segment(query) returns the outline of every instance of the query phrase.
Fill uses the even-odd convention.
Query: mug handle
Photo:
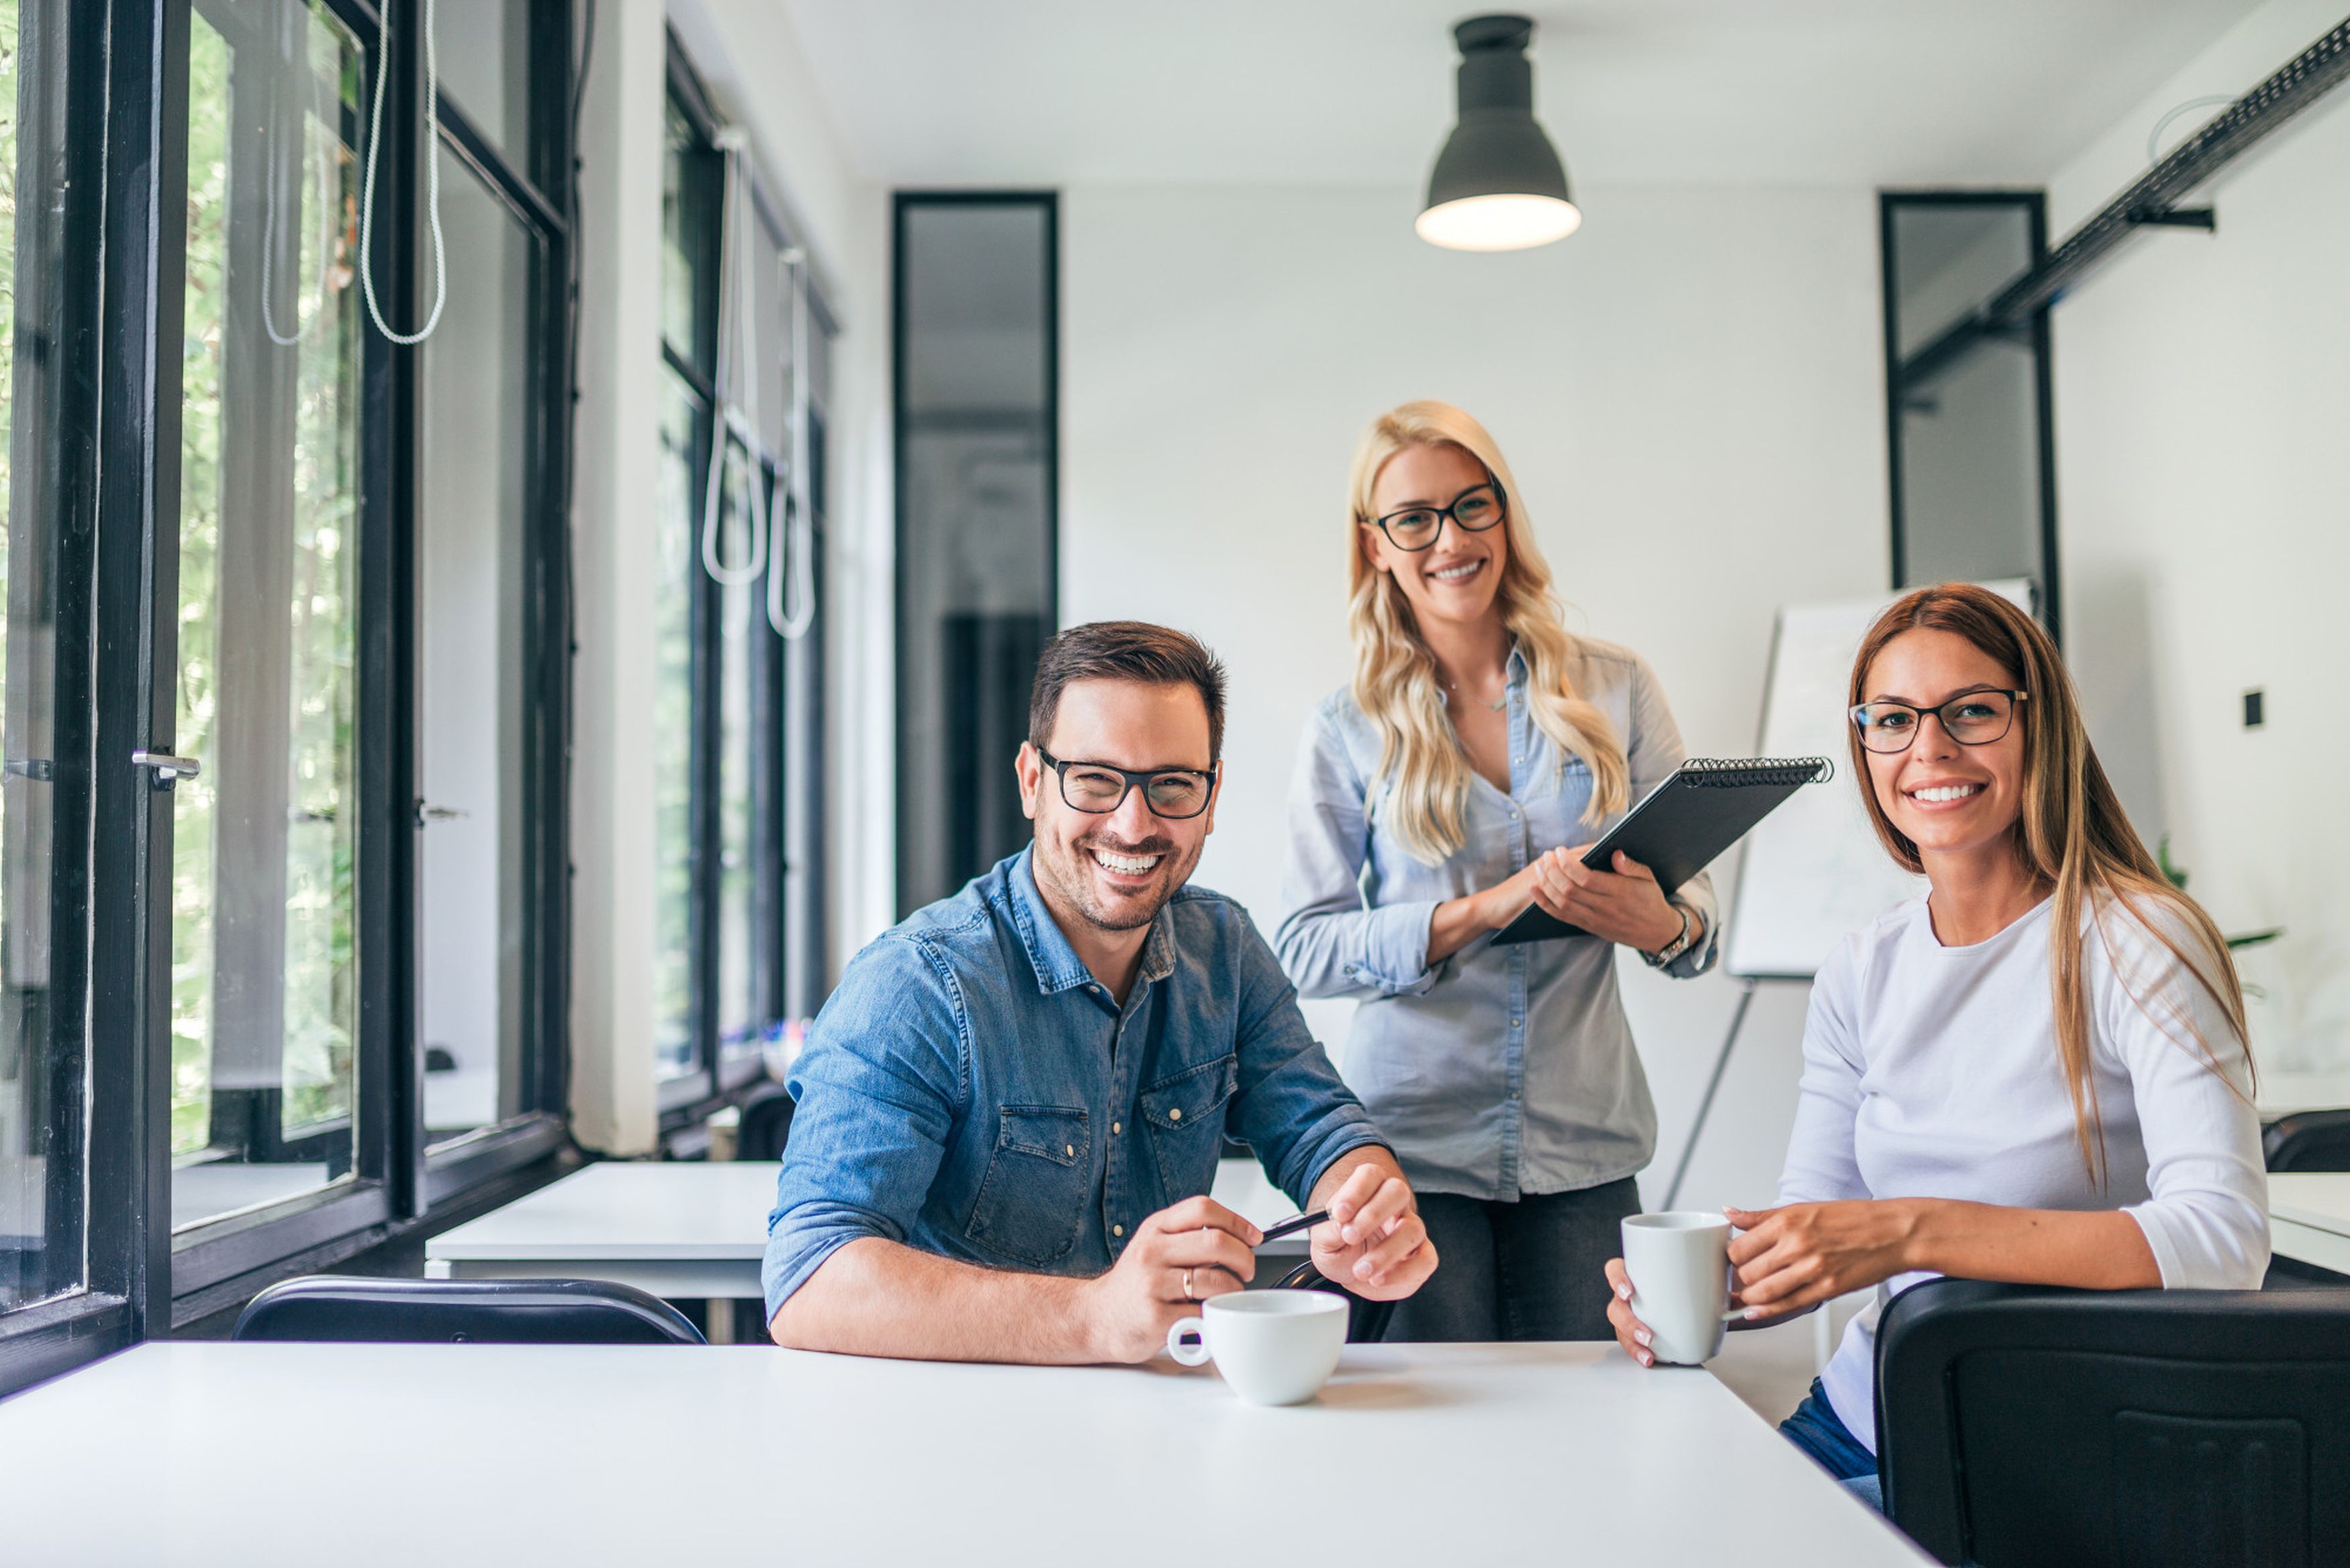
[[[1167,1340],[1167,1348],[1170,1355],[1183,1366],[1196,1367],[1206,1364],[1211,1356],[1204,1339],[1204,1325],[1201,1317],[1194,1315],[1180,1320],[1170,1326]]]

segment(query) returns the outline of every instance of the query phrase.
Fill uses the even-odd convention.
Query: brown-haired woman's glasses
[[[1460,493],[1448,507],[1409,507],[1378,517],[1375,522],[1392,545],[1402,551],[1418,552],[1431,547],[1440,536],[1443,521],[1449,517],[1461,531],[1471,533],[1485,531],[1502,521],[1505,514],[1505,499],[1500,483],[1490,481]]]
[[[1935,707],[1924,708],[1887,701],[1861,704],[1848,710],[1866,750],[1892,755],[1910,749],[1926,715],[1933,715],[1952,741],[1961,745],[1981,745],[2003,739],[2012,727],[2016,704],[2028,699],[2025,691],[1986,689],[1960,694]]]
[[[1194,818],[1205,810],[1212,794],[1213,774],[1190,770],[1131,771],[1099,763],[1057,761],[1039,746],[1036,751],[1043,763],[1057,774],[1063,800],[1075,810],[1104,815],[1118,810],[1130,789],[1141,788],[1149,809],[1159,817],[1173,820]]]

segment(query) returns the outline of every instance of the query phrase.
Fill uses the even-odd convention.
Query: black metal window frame
[[[525,801],[532,830],[522,1115],[427,1150],[416,1024],[417,530],[423,407],[417,355],[366,332],[360,367],[355,655],[359,990],[352,1181],[172,1235],[170,1221],[172,794],[128,759],[173,733],[190,27],[215,0],[79,0],[38,13],[45,65],[68,78],[58,222],[74,253],[99,262],[64,287],[59,410],[72,435],[51,477],[60,527],[56,782],[58,867],[52,901],[61,1124],[80,1134],[85,1265],[81,1288],[0,1315],[0,1395],[215,1311],[271,1278],[330,1262],[418,1224],[431,1210],[562,1146],[567,1065],[567,736],[570,723],[568,569],[575,50],[569,6],[533,6],[531,146],[522,161],[504,155],[444,94],[436,106],[443,146],[538,240],[529,305],[535,408],[527,462]],[[393,320],[421,320],[426,264],[422,207],[424,66],[414,40],[424,0],[391,0],[390,58],[374,57],[380,16],[368,0],[317,0],[362,43],[361,100],[389,70],[378,185],[376,279]]]
[[[815,616],[797,644],[761,634],[753,678],[752,794],[754,881],[751,987],[765,1026],[817,1007],[826,986],[824,641],[827,632],[824,573],[827,472],[822,399],[811,396],[808,439]],[[691,1006],[691,1068],[658,1088],[659,1125],[665,1137],[689,1129],[764,1075],[764,1064],[754,1054],[724,1062],[718,1039],[721,821],[721,589],[697,561],[691,566],[692,643]],[[690,506],[698,529],[704,504],[718,396],[713,376],[718,329],[719,193],[723,156],[715,150],[721,118],[680,38],[668,37],[667,96],[694,140],[684,155],[694,213],[694,341],[661,343],[663,364],[683,384],[695,405]],[[779,250],[792,244],[788,226],[761,187],[756,193],[757,219]],[[819,292],[810,289],[809,316],[815,334],[828,337],[837,327]],[[779,472],[762,453],[753,455],[763,486],[778,483]],[[803,758],[800,798],[786,797],[795,751]],[[786,899],[785,880],[796,873],[806,890],[797,900]]]
[[[891,404],[894,560],[907,559],[910,481],[907,437],[911,426],[908,406],[907,214],[919,207],[1034,207],[1043,214],[1045,409],[1041,432],[1045,528],[1041,618],[1047,637],[1059,627],[1060,329],[1061,299],[1058,192],[1052,190],[905,190],[893,192],[891,220]],[[910,682],[920,678],[908,659],[904,629],[911,618],[906,574],[899,570],[893,586],[896,726],[893,741],[900,760],[910,753],[907,737],[915,706],[910,699]],[[910,781],[900,771],[891,815],[902,841],[911,834],[912,814],[934,801],[940,781]],[[901,916],[923,901],[912,889],[901,862],[893,893]]]
[[[1891,585],[1896,590],[1908,586],[1903,413],[1908,381],[1918,370],[1918,361],[1969,352],[1974,339],[1959,327],[1908,357],[1900,353],[1897,213],[1905,207],[2022,207],[2027,215],[2032,268],[2042,266],[2049,254],[2045,193],[2036,190],[1885,190],[1879,191],[1880,282],[1887,440]],[[2041,563],[2038,616],[2052,636],[2061,638],[2061,602],[2054,423],[2050,301],[2031,311],[2021,331],[2033,356]]]

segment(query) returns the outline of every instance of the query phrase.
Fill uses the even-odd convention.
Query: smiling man
[[[1062,632],[1041,656],[1017,774],[1035,842],[950,898],[916,913],[857,956],[818,1019],[789,1085],[797,1103],[763,1269],[770,1333],[782,1345],[879,1355],[1056,1363],[1147,1360],[1193,1304],[1253,1279],[1256,1228],[1208,1197],[1225,1134],[1248,1143],[1292,1200],[1331,1212],[1310,1238],[1320,1272],[1374,1300],[1410,1295],[1438,1262],[1397,1162],[1309,1033],[1274,956],[1239,905],[1187,883],[1212,826],[1221,778],[1224,671],[1189,635],[1139,622],[1101,622]]]

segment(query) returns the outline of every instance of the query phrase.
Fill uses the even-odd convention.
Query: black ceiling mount
[[[2152,167],[2038,262],[1903,361],[1898,373],[1902,386],[1914,386],[1958,362],[1979,339],[2013,329],[2054,302],[2097,262],[2134,232],[2147,226],[2216,228],[2210,210],[2178,210],[2177,202],[2350,77],[2350,19],[2345,20],[2274,74],[2251,90]]]

